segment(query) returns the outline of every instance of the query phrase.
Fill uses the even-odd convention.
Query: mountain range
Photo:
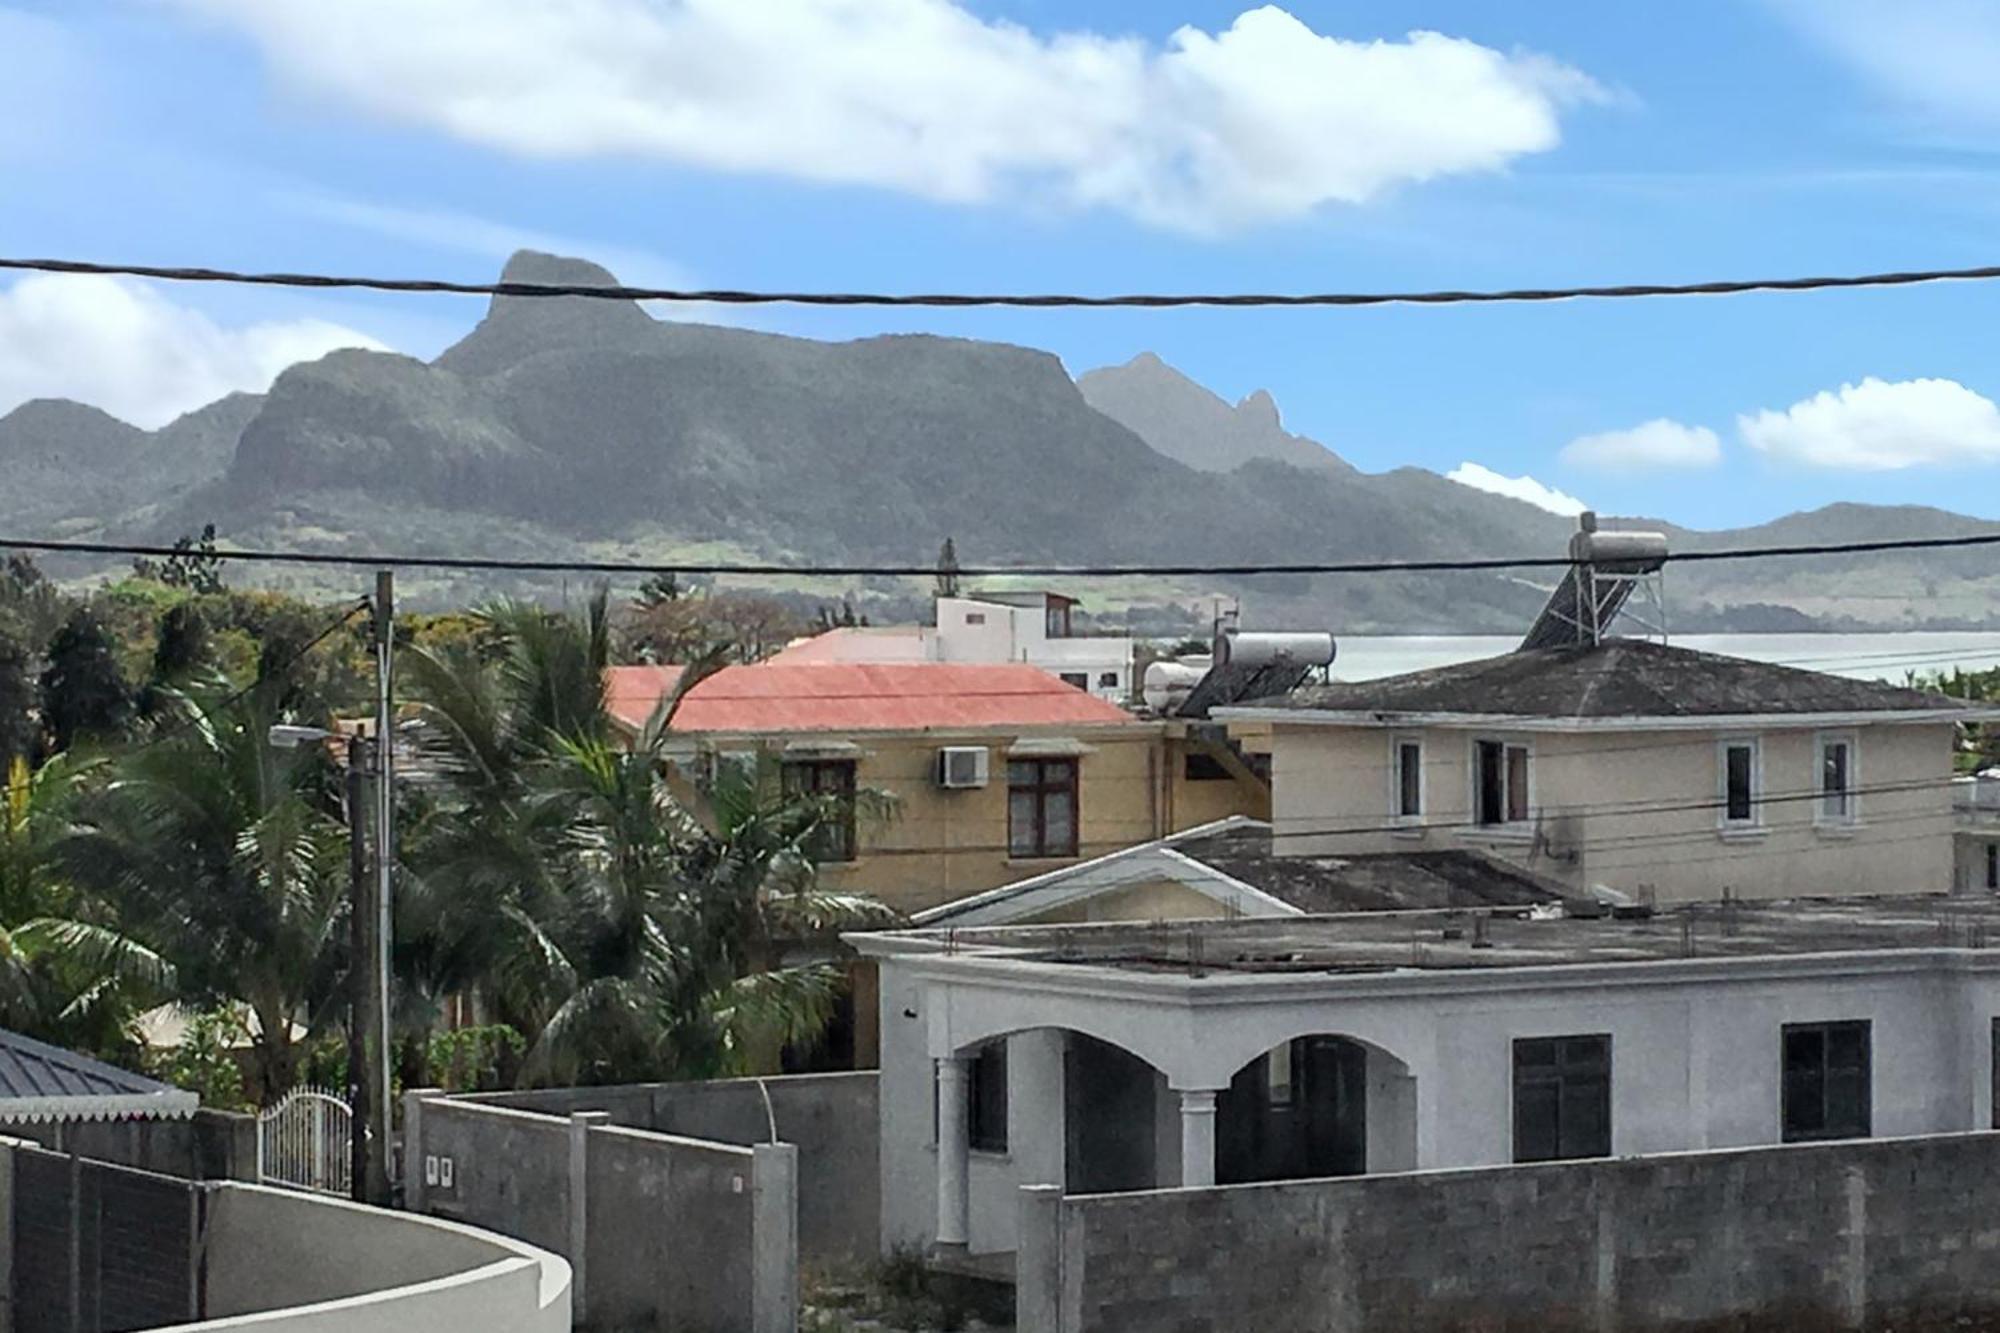
[[[1026,347],[927,335],[831,342],[655,318],[627,301],[497,296],[475,329],[432,361],[354,349],[288,368],[263,395],[234,394],[148,433],[75,401],[36,400],[0,419],[0,534],[167,541],[214,521],[226,544],[441,555],[926,563],[949,535],[966,564],[1247,563],[1561,554],[1571,521],[1413,467],[1368,474],[1285,426],[1266,392],[1229,404],[1149,354],[1072,379],[1054,355]],[[2000,582],[1977,552],[1934,552],[1832,562],[1778,561],[1687,566],[1673,578],[1676,620],[1686,629],[1848,628],[2000,623]],[[1251,624],[1326,624],[1349,631],[1506,631],[1524,626],[1543,599],[1544,572],[1324,577],[1193,578],[1085,585],[1086,603],[1145,619],[1145,609],[1240,594]],[[1840,505],[1748,530],[1703,533],[1664,526],[1686,548],[1995,530],[1995,526],[1934,510]],[[609,272],[580,260],[523,251],[505,265],[507,281],[612,284]],[[493,580],[429,581],[423,594],[443,601],[494,590]],[[876,582],[862,591],[909,598],[915,585]]]

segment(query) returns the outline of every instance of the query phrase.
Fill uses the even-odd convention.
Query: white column
[[[970,1057],[952,1056],[937,1059],[938,1118],[937,1155],[938,1214],[935,1240],[937,1244],[963,1246],[967,1243],[969,1124],[968,1096]]]
[[[1216,1181],[1216,1091],[1211,1089],[1183,1089],[1179,1091],[1181,1123],[1181,1185],[1186,1186],[1211,1186]]]

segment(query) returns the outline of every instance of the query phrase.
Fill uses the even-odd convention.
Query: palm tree
[[[69,881],[110,908],[125,932],[148,943],[174,970],[176,999],[187,1008],[244,1005],[255,1020],[252,1047],[262,1092],[271,1097],[292,1085],[300,1041],[323,1033],[340,1013],[347,932],[346,830],[331,814],[329,764],[319,751],[275,751],[266,741],[275,682],[264,682],[247,693],[224,697],[218,688],[167,692],[149,737],[111,759],[106,781],[81,792],[55,855]]]
[[[473,988],[491,1013],[529,1036],[527,1074],[537,1081],[604,1081],[628,1077],[697,1076],[760,1064],[783,1043],[818,1034],[838,994],[839,970],[820,964],[784,966],[783,947],[804,934],[893,919],[873,900],[818,892],[808,848],[822,825],[839,814],[825,800],[785,792],[774,757],[687,783],[666,760],[670,716],[682,694],[726,659],[726,649],[691,665],[633,746],[615,744],[602,693],[609,648],[602,593],[577,617],[506,605],[486,614],[498,648],[490,655],[412,653],[428,761],[449,780],[406,840],[412,866],[399,931],[412,940],[406,962],[432,996]]]
[[[126,1053],[132,1044],[133,1016],[165,995],[175,979],[172,967],[155,952],[97,919],[58,876],[54,853],[63,825],[64,806],[100,766],[60,754],[33,772],[19,755],[10,763],[0,795],[0,1023],[56,1044],[106,1055]]]

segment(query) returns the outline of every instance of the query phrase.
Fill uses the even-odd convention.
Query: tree
[[[770,757],[750,785],[728,772],[691,784],[664,759],[673,704],[726,657],[714,651],[692,664],[630,749],[620,747],[604,710],[601,676],[608,657],[601,595],[577,618],[510,606],[489,612],[505,643],[497,659],[414,650],[407,659],[419,694],[423,753],[449,784],[431,798],[405,841],[411,864],[398,925],[408,989],[427,994],[434,1009],[448,993],[475,993],[486,1013],[527,1036],[526,1077],[536,1081],[601,1081],[703,1074],[748,1067],[783,1042],[821,1029],[841,979],[833,968],[781,968],[779,941],[806,927],[885,922],[893,916],[868,899],[817,893],[807,844],[832,813],[825,800],[786,793]]]
[[[30,672],[27,651],[4,626],[0,626],[0,771],[5,771],[14,759],[25,759],[32,751],[36,728],[33,712],[35,692]]]
[[[109,740],[121,734],[132,714],[132,697],[117,664],[113,643],[96,614],[88,606],[79,606],[69,615],[48,646],[48,662],[39,680],[42,718],[53,751],[66,751],[80,741]]]
[[[66,805],[98,766],[59,755],[32,772],[24,756],[12,759],[0,789],[0,1024],[71,1049],[121,1055],[131,1045],[130,1026],[135,1013],[164,997],[173,981],[172,968],[154,952],[105,922],[94,904],[83,901],[61,877],[54,852],[66,826]]]
[[[217,549],[215,524],[207,523],[197,538],[184,535],[174,542],[171,554],[159,561],[143,557],[133,560],[132,566],[135,576],[156,581],[170,587],[183,588],[199,594],[213,594],[223,590],[222,559]]]
[[[960,596],[959,564],[953,538],[947,537],[942,544],[937,561],[937,571],[935,577],[935,596],[939,598]]]
[[[329,763],[317,749],[275,750],[265,740],[269,725],[285,717],[273,705],[278,682],[263,679],[248,695],[231,696],[217,683],[175,694],[153,721],[151,734],[110,761],[108,782],[87,787],[77,799],[56,857],[69,882],[110,908],[127,933],[146,942],[174,970],[176,1000],[197,1010],[243,1005],[255,1020],[251,1038],[258,1083],[267,1097],[291,1087],[299,1046],[295,1025],[308,1040],[325,1030],[344,1009],[348,892],[346,832],[331,812]]]

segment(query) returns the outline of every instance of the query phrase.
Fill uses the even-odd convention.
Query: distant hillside
[[[1253,460],[1268,460],[1316,471],[1352,473],[1353,469],[1323,444],[1283,430],[1278,409],[1268,392],[1259,389],[1233,406],[1147,351],[1121,366],[1088,371],[1076,381],[1087,403],[1140,436],[1157,451],[1198,470],[1225,473]]]
[[[1053,355],[1024,347],[923,335],[832,342],[654,319],[630,302],[497,297],[477,327],[434,361],[348,350],[286,370],[264,396],[232,396],[149,434],[75,402],[32,402],[0,420],[0,531],[21,535],[125,535],[167,540],[214,520],[226,542],[314,549],[670,560],[678,556],[924,563],[950,535],[967,563],[1273,563],[1349,559],[1403,560],[1560,552],[1568,521],[1417,469],[1361,474],[1312,441],[1285,432],[1268,395],[1231,406],[1149,356],[1072,382]],[[1994,618],[2000,590],[1974,559],[1941,552],[1892,561],[1693,566],[1673,578],[1676,616],[1687,627],[1767,626],[1774,615],[1899,625],[1930,614],[1976,623]],[[1509,630],[1524,627],[1544,595],[1535,578],[1488,572],[1331,578],[1193,578],[1090,585],[1092,604],[1112,612],[1241,594],[1256,624],[1322,624],[1345,630]],[[1786,538],[1771,533],[1942,530],[1973,523],[1950,515],[1844,506],[1741,534],[1674,534],[1682,545]],[[610,283],[611,274],[580,261],[524,252],[506,265],[507,279]],[[426,583],[437,598],[469,598],[496,585],[465,579]],[[550,591],[551,580],[503,584],[516,592]]]

